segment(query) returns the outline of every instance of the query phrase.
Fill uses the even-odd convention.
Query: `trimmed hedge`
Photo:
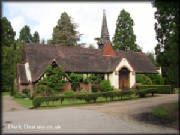
[[[134,89],[125,91],[117,90],[107,92],[93,93],[86,93],[82,92],[73,95],[73,92],[70,92],[64,95],[43,97],[42,96],[38,96],[33,99],[32,103],[34,107],[40,107],[42,103],[46,103],[48,106],[49,102],[60,101],[61,103],[62,104],[65,99],[69,100],[71,99],[76,100],[74,99],[84,100],[88,103],[92,101],[95,103],[98,97],[102,97],[106,98],[106,102],[109,97],[112,102],[113,98],[117,97],[122,99],[123,96],[131,96],[133,94],[139,95],[140,97],[144,97],[148,94],[152,94],[152,97],[155,93],[162,94],[167,94],[171,93],[171,86],[169,85],[141,85],[136,87],[139,89],[133,90]]]
[[[151,93],[153,97],[156,92],[157,94],[157,90],[154,88],[147,88],[145,89],[137,89],[136,91],[136,95],[138,95],[142,98],[146,96],[146,95]]]
[[[171,89],[171,85],[139,85],[141,86],[137,86],[138,91],[140,89],[154,89],[154,92],[158,94],[171,94],[172,93]]]
[[[115,91],[104,92],[98,93],[87,93],[89,94],[83,93],[73,95],[69,96],[71,95],[66,96],[64,95],[56,96],[52,96],[46,97],[38,96],[33,99],[32,103],[34,107],[40,107],[42,103],[46,103],[48,106],[49,102],[51,102],[58,101],[58,99],[61,103],[62,104],[65,99],[74,99],[85,100],[88,104],[91,101],[93,101],[95,104],[98,97],[105,97],[107,102],[107,98],[110,98],[111,100],[112,101],[114,97],[121,97],[122,100],[122,96],[129,96],[134,93],[133,91],[135,90],[123,91],[117,90]]]

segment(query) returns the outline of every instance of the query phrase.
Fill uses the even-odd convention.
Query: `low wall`
[[[92,89],[92,84],[90,83],[85,84],[87,83],[80,83],[80,89],[84,89],[87,90],[88,93],[91,93]]]

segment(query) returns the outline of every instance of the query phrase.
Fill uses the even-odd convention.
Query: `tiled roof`
[[[110,73],[114,70],[121,60],[123,58],[127,58],[133,68],[135,69],[136,73],[157,73],[155,69],[155,67],[149,59],[144,53],[140,53],[120,51],[115,51],[116,55],[117,56],[103,56],[103,49],[95,49],[76,47],[59,46],[53,45],[45,45],[29,44],[25,44],[23,50],[23,61],[21,62],[29,62],[32,80],[33,82],[39,79],[40,76],[44,73],[44,69],[50,64],[52,63],[53,59],[55,59],[56,63],[61,67],[63,68],[65,72],[89,73]]]

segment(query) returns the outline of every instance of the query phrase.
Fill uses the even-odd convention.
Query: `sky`
[[[154,14],[157,8],[153,8],[151,2],[2,2],[2,16],[5,16],[10,21],[13,28],[16,33],[16,39],[18,38],[20,30],[26,25],[30,26],[32,35],[36,30],[40,35],[40,40],[44,39],[47,40],[52,38],[53,26],[54,28],[57,24],[58,19],[60,19],[61,13],[66,12],[72,18],[72,22],[77,24],[78,26],[76,30],[81,34],[83,34],[80,39],[79,43],[84,43],[88,45],[93,44],[97,49],[97,43],[93,38],[100,37],[101,33],[101,29],[103,13],[104,8],[106,12],[107,23],[111,42],[114,35],[116,27],[116,21],[121,10],[124,9],[129,12],[131,17],[134,21],[133,29],[136,36],[136,43],[142,48],[143,52],[154,52],[154,48],[157,44],[156,35],[154,28],[155,21]]]

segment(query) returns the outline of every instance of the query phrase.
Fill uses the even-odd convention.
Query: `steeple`
[[[101,38],[105,40],[109,40],[109,34],[107,24],[106,16],[105,9],[103,11],[103,19],[101,33]]]
[[[100,49],[106,48],[105,47],[107,40],[110,40],[109,35],[107,24],[106,15],[105,10],[103,10],[103,18],[101,30],[101,38],[98,42],[99,48]]]

